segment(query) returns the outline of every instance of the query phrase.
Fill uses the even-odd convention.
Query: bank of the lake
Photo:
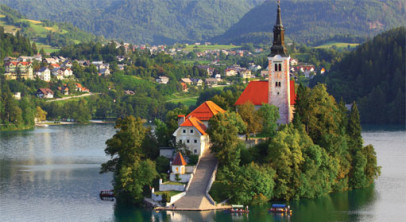
[[[247,221],[398,221],[406,218],[406,174],[404,170],[406,166],[406,149],[405,145],[406,135],[405,127],[388,126],[380,127],[364,126],[363,136],[366,144],[374,144],[378,158],[378,164],[382,166],[382,174],[373,187],[348,192],[336,193],[314,200],[303,200],[290,202],[294,212],[291,218],[281,217],[272,215],[267,212],[267,206],[257,207],[252,207],[249,216],[235,216],[221,212],[162,212],[158,213],[130,206],[114,206],[114,202],[102,201],[98,199],[98,191],[111,188],[112,174],[98,174],[100,165],[108,159],[104,153],[105,141],[113,135],[115,131],[112,124],[89,124],[87,125],[70,125],[52,126],[25,131],[0,132],[0,221],[149,221],[155,219],[159,221],[230,221],[238,218]]]

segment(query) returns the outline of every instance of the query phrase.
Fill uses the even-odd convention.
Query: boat
[[[290,210],[290,206],[285,204],[272,204],[271,208],[269,210],[270,212],[275,213],[282,213],[282,214],[286,213],[286,214],[290,215],[292,214],[292,210]]]
[[[114,191],[112,190],[103,190],[101,191],[100,191],[99,195],[101,200],[114,200]]]
[[[243,205],[232,205],[231,209],[227,210],[231,213],[239,213],[244,214],[242,213],[246,214],[249,213],[248,206],[243,207],[245,206]]]

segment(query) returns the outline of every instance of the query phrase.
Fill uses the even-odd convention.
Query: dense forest
[[[401,27],[383,33],[378,35],[371,40],[363,44],[346,56],[339,62],[332,66],[331,72],[324,76],[319,76],[313,79],[312,85],[322,82],[327,83],[330,93],[336,98],[343,98],[347,103],[356,100],[359,105],[362,123],[393,123],[404,124],[406,119],[405,112],[405,84],[405,75],[406,71],[405,66],[406,56],[405,58],[406,27]]]
[[[286,0],[281,2],[282,21],[285,28],[287,37],[296,42],[307,43],[320,43],[321,41],[356,42],[361,42],[367,37],[371,37],[383,31],[406,24],[405,16],[406,16],[405,2],[400,0],[383,1],[373,0],[361,0],[357,1],[347,0],[334,1],[312,0]],[[244,42],[252,42],[256,43],[263,42],[269,43],[272,39],[272,32],[276,17],[276,5],[274,1],[266,1],[261,5],[256,7],[247,13],[241,20],[226,31],[223,35],[213,38],[213,42],[240,44]]]
[[[262,3],[265,0],[168,0],[115,0],[111,1],[105,0],[74,0],[70,1],[58,0],[0,0],[0,2],[5,4],[20,11],[29,17],[34,19],[41,20],[46,19],[61,22],[69,22],[80,28],[98,35],[102,35],[111,39],[119,39],[135,43],[166,43],[199,41],[203,41],[220,34],[237,22],[240,18],[252,8]]]

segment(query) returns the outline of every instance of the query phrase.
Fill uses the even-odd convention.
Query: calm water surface
[[[374,145],[378,155],[378,162],[382,167],[382,174],[374,186],[366,189],[332,194],[315,200],[304,200],[291,202],[291,206],[294,212],[290,218],[268,214],[266,210],[268,206],[258,207],[252,207],[249,216],[237,216],[219,212],[205,212],[201,213],[191,212],[180,213],[164,212],[158,213],[132,207],[115,206],[113,202],[99,200],[98,191],[105,189],[110,189],[111,174],[98,174],[100,164],[108,159],[104,154],[105,140],[111,137],[115,132],[112,125],[72,125],[70,126],[51,126],[47,128],[38,128],[32,131],[14,132],[0,132],[0,221],[232,221],[386,221],[404,221],[406,217],[406,130],[402,127],[387,126],[383,127],[364,127],[363,135],[365,143]]]

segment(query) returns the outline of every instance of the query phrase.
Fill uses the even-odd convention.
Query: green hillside
[[[314,86],[318,82],[326,83],[329,91],[332,95],[338,99],[343,98],[347,104],[357,100],[361,114],[362,121],[366,123],[390,123],[405,124],[406,117],[405,112],[406,107],[405,88],[406,84],[405,80],[406,66],[405,46],[406,40],[406,27],[401,27],[383,33],[378,35],[371,40],[363,44],[342,59],[342,61],[332,66],[331,70],[327,75],[314,78],[312,82]]]
[[[40,21],[28,19],[16,11],[4,5],[0,5],[0,26],[4,27],[4,32],[15,34],[18,32],[36,42],[38,49],[44,48],[45,52],[53,52],[64,46],[77,43],[96,40],[96,36],[79,29],[68,23],[57,23],[46,20]]]
[[[348,0],[336,0],[332,1],[318,0],[281,0],[282,20],[285,28],[287,37],[294,41],[304,43],[312,43],[316,45],[329,41],[353,43],[359,42],[368,37],[372,37],[380,32],[406,24],[405,16],[406,18],[405,1],[399,0],[384,1],[376,0],[360,0],[356,1]],[[221,43],[227,43],[240,44],[244,42],[269,43],[272,39],[272,30],[275,23],[276,15],[276,5],[275,1],[267,1],[249,12],[238,22],[222,35],[213,39],[213,41]]]
[[[237,22],[252,8],[264,2],[264,0],[72,0],[68,1],[64,0],[0,0],[0,2],[20,11],[27,16],[38,20],[47,19],[60,22],[69,22],[78,27],[84,30],[113,39],[119,39],[136,43],[166,43],[203,41],[221,34]]]

